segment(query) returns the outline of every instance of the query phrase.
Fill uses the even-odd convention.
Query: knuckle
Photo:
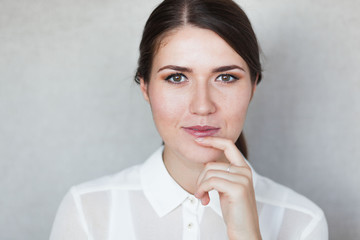
[[[243,181],[244,187],[248,187],[247,188],[251,187],[252,183],[251,179],[247,177],[244,177]]]
[[[251,179],[252,177],[252,172],[251,168],[247,166],[246,168],[245,166],[245,172],[246,176],[250,177]]]
[[[239,185],[238,185],[236,193],[238,196],[238,197],[242,198],[248,195],[253,187],[251,178],[249,178],[245,176],[243,176],[240,181]]]
[[[216,182],[216,177],[214,176],[210,176],[208,179],[208,183],[210,183],[210,184],[214,182],[215,180]]]
[[[206,173],[204,175],[204,179],[210,179],[213,175],[214,170],[210,170],[206,171]]]
[[[242,198],[246,196],[248,191],[247,192],[247,187],[243,186],[245,185],[240,185],[238,188],[238,189],[237,193],[238,197]]]
[[[217,179],[217,177],[213,176],[212,176],[208,178],[207,183],[210,185],[214,185],[216,183]]]
[[[250,167],[248,166],[243,166],[239,167],[239,173],[241,173],[241,174],[250,178],[252,178],[252,171]]]
[[[214,168],[212,167],[218,163],[215,162],[208,162],[205,166],[205,170],[208,170]]]

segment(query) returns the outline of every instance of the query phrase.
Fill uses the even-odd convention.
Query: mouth
[[[191,135],[197,137],[206,137],[215,135],[218,131],[219,133],[220,128],[215,127],[211,126],[202,126],[199,125],[195,126],[183,127],[184,130]]]

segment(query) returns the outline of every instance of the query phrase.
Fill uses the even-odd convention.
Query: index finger
[[[226,157],[229,161],[232,164],[237,166],[248,167],[248,165],[245,160],[242,154],[241,153],[232,141],[228,139],[217,137],[206,137],[202,138],[196,138],[195,141],[199,144],[208,147],[212,147],[218,149],[223,150]]]

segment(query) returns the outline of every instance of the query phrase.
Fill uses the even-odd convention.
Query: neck
[[[171,176],[183,189],[192,194],[196,193],[197,187],[197,181],[200,174],[204,167],[204,163],[195,163],[192,161],[188,160],[181,156],[171,151],[166,147],[164,148],[163,157],[164,163],[167,170]]]

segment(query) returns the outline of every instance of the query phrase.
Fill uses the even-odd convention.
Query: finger
[[[197,181],[197,185],[199,185],[199,183],[204,177],[207,172],[211,170],[226,171],[226,170],[229,166],[229,163],[215,162],[210,162],[206,164],[199,176]]]
[[[232,164],[238,166],[248,166],[240,151],[239,151],[235,145],[231,140],[217,137],[207,137],[203,138],[196,138],[195,141],[201,145],[209,147],[217,148],[218,149],[223,150],[226,157],[229,161]]]
[[[242,184],[235,183],[222,178],[212,177],[203,182],[200,185],[195,194],[196,198],[202,199],[207,195],[209,191],[214,190],[218,191],[220,193],[224,193],[227,195],[234,194],[235,196],[239,190],[243,190],[244,189]]]
[[[228,180],[235,181],[235,179],[237,175],[249,177],[247,178],[251,179],[252,177],[252,173],[250,168],[246,167],[239,167],[234,165],[230,165],[225,163],[212,162],[207,164],[206,165],[203,170],[200,174],[197,181],[197,185],[198,185],[205,179],[207,179],[213,176],[219,177],[223,177],[223,178]]]
[[[198,186],[199,186],[204,182],[212,178],[217,178],[226,180],[230,182],[241,184],[246,183],[253,180],[247,176],[241,175],[239,174],[231,173],[220,171],[211,171],[206,174],[203,179],[199,182]]]
[[[204,205],[205,206],[209,204],[210,200],[209,193],[207,192],[200,198],[199,198],[203,206]]]

